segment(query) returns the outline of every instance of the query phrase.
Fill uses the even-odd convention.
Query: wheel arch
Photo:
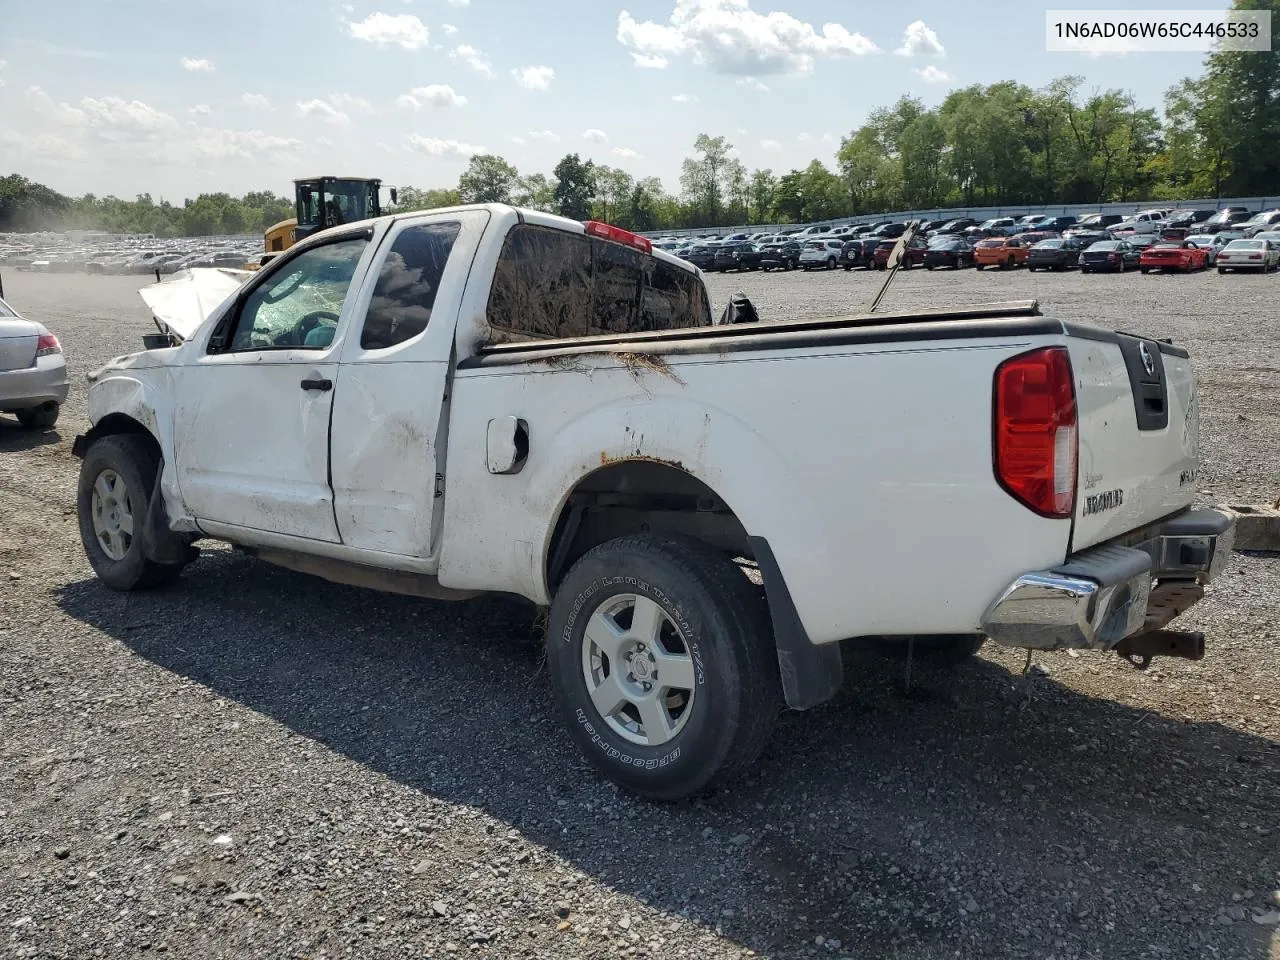
[[[792,709],[806,709],[830,699],[841,686],[843,671],[839,644],[812,644],[789,588],[782,565],[807,543],[817,543],[816,517],[803,509],[802,497],[782,496],[779,492],[800,490],[786,465],[758,437],[730,415],[717,411],[720,421],[714,436],[707,430],[705,441],[686,446],[671,425],[691,422],[689,417],[667,419],[668,431],[644,434],[667,438],[614,454],[605,449],[596,464],[564,484],[538,555],[546,596],[552,597],[559,582],[577,558],[599,543],[630,534],[652,531],[691,536],[727,554],[756,562],[767,597],[785,700]],[[719,461],[711,444],[711,436],[736,451],[732,461]],[[704,456],[696,463],[685,463],[672,456],[674,449],[701,450]],[[711,415],[696,418],[709,427]]]

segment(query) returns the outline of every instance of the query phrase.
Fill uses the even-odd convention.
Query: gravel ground
[[[115,595],[94,581],[75,533],[73,436],[84,426],[84,372],[112,356],[133,350],[151,326],[134,279],[4,273],[9,300],[62,337],[76,384],[56,434],[30,435],[0,417],[0,957],[379,957],[846,957],[861,960],[1144,958],[1280,959],[1280,559],[1238,554],[1209,597],[1182,619],[1211,638],[1204,662],[1163,661],[1143,674],[1111,655],[1042,655],[1025,678],[1022,657],[990,649],[956,671],[917,664],[906,687],[900,665],[851,649],[845,691],[831,705],[786,717],[755,774],[718,796],[664,808],[629,800],[589,772],[557,725],[525,606],[496,598],[444,605],[335,586],[211,547],[174,588],[138,595]],[[1280,495],[1280,277],[915,273],[898,278],[884,309],[1038,296],[1047,314],[1172,337],[1192,351],[1203,384],[1204,501],[1257,503]],[[770,318],[856,312],[872,298],[880,276],[862,272],[710,277],[716,309],[740,289]]]

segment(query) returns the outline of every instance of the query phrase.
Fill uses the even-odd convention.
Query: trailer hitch
[[[1114,648],[1115,652],[1128,661],[1139,670],[1146,670],[1155,656],[1175,657],[1196,661],[1203,660],[1205,649],[1204,633],[1163,630],[1156,630],[1123,639]]]

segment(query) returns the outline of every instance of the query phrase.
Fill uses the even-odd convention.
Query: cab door
[[[192,515],[208,529],[213,524],[331,542],[338,540],[329,479],[329,426],[343,336],[349,324],[348,292],[361,264],[371,253],[370,231],[364,230],[284,254],[242,293],[237,302],[214,327],[195,359],[175,372],[175,463],[181,495]]]
[[[408,216],[394,222],[370,270],[371,278],[354,309],[355,322],[343,349],[332,415],[332,479],[337,527],[343,543],[354,549],[423,560],[431,555],[437,540],[442,502],[441,489],[449,410],[447,396],[459,310],[474,256],[491,215],[486,210]]]

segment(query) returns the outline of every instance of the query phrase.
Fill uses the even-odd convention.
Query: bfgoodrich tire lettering
[[[754,762],[767,741],[781,700],[776,657],[762,595],[733,562],[696,541],[645,534],[617,539],[596,547],[581,558],[559,586],[552,605],[548,634],[548,659],[554,694],[563,720],[587,759],[603,774],[634,794],[657,800],[674,800],[696,794],[732,777]],[[662,720],[651,724],[653,705],[644,706],[635,682],[654,679],[662,698]],[[645,636],[661,636],[656,668],[644,660]],[[665,617],[658,634],[637,623],[642,610]],[[617,689],[602,690],[615,681],[632,700],[617,701]],[[602,714],[599,703],[623,705]],[[668,692],[665,683],[675,682],[677,689]]]

